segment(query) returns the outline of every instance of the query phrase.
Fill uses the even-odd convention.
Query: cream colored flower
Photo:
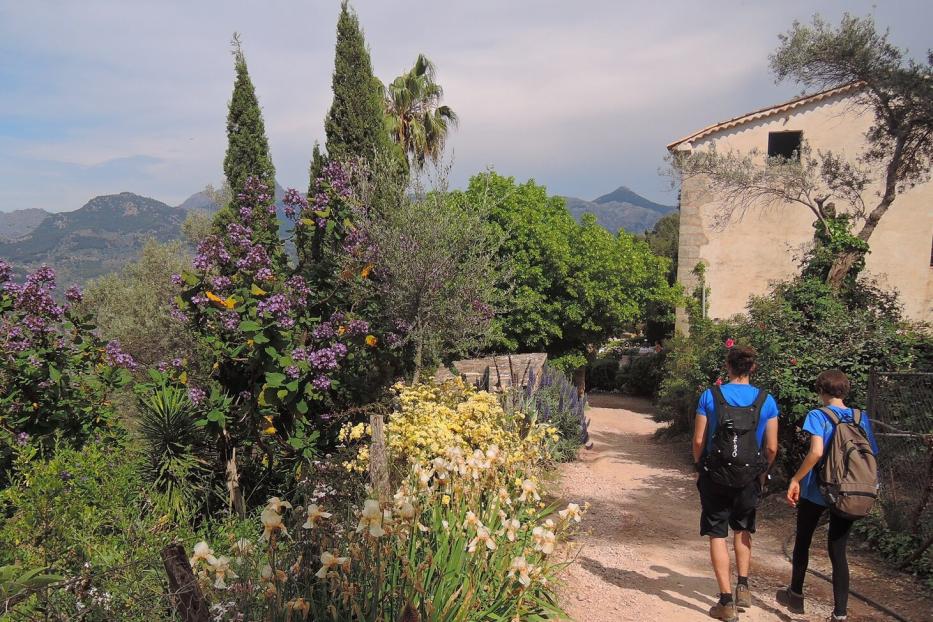
[[[500,530],[500,535],[504,534],[510,542],[514,542],[516,540],[517,532],[520,528],[521,524],[519,520],[514,518],[503,520],[502,528]]]
[[[446,460],[441,457],[436,457],[432,462],[432,466],[435,477],[440,481],[447,481],[449,474],[449,466]]]
[[[293,507],[289,502],[281,500],[279,497],[271,497],[267,502],[267,508],[273,510],[277,513],[281,514],[285,508],[291,509]]]
[[[499,461],[501,453],[499,447],[493,443],[486,451],[485,454],[490,463],[494,464]]]
[[[285,536],[289,536],[281,515],[271,507],[266,507],[261,514],[260,519],[264,529],[263,533],[260,537],[260,541],[269,541],[272,535],[276,533],[280,532]]]
[[[233,545],[232,549],[238,560],[242,557],[247,557],[253,553],[255,548],[253,542],[249,539],[245,538],[241,538]]]
[[[307,509],[307,520],[301,527],[305,529],[314,529],[320,520],[330,518],[332,514],[324,511],[316,504],[311,504]]]
[[[478,528],[482,527],[482,523],[473,511],[467,511],[465,519],[463,526],[466,529],[471,528]]]
[[[501,505],[511,506],[512,502],[508,490],[504,487],[500,487],[498,491],[498,498]]]
[[[518,556],[512,559],[508,575],[510,577],[518,576],[518,581],[525,587],[529,586],[531,582],[531,573],[534,569],[533,565],[529,564],[524,556]]]
[[[544,555],[550,555],[554,550],[556,542],[556,536],[552,531],[543,526],[538,526],[533,529],[532,534],[535,545],[535,550],[541,551]]]
[[[193,557],[189,560],[192,567],[195,567],[199,560],[203,560],[210,565],[216,564],[216,559],[213,554],[213,551],[205,541],[201,541],[195,545],[194,550]]]
[[[582,513],[579,505],[575,503],[569,503],[567,508],[558,512],[559,515],[562,520],[572,520],[578,523],[582,521]]]
[[[349,564],[349,557],[338,557],[329,552],[326,551],[321,554],[320,558],[322,565],[315,576],[321,579],[326,578],[327,574],[337,567],[343,567]]]
[[[488,550],[496,550],[497,546],[491,535],[486,527],[480,526],[477,530],[476,536],[474,538],[469,544],[467,548],[468,552],[474,553],[479,545],[484,544]]]
[[[400,517],[405,520],[410,520],[414,518],[416,513],[415,508],[410,499],[406,498],[397,502],[396,509],[397,512]]]
[[[303,619],[307,619],[310,611],[310,604],[305,598],[298,597],[286,603],[286,608],[291,612],[299,613]],[[291,615],[289,615],[289,619],[291,619]]]
[[[526,479],[521,483],[522,493],[517,500],[523,502],[527,502],[529,498],[533,498],[536,501],[540,501],[541,499],[537,491],[537,484],[533,481],[529,479]]]
[[[374,500],[366,500],[360,516],[360,521],[357,528],[357,533],[362,532],[368,528],[368,532],[371,536],[376,538],[384,536],[386,533],[382,527],[383,517],[383,513],[378,501]]]
[[[222,556],[216,559],[211,565],[211,569],[215,574],[216,579],[214,585],[215,589],[226,589],[227,587],[225,580],[227,578],[234,579],[239,577],[230,569],[230,557]]]

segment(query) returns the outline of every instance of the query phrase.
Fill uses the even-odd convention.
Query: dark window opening
[[[802,132],[798,131],[785,131],[781,132],[770,132],[768,136],[768,157],[780,157],[786,159],[800,161],[800,152],[802,140]]]

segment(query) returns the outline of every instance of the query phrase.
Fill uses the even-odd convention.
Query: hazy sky
[[[788,1],[461,0],[355,0],[378,77],[387,82],[410,66],[420,51],[436,62],[448,104],[458,112],[462,123],[450,142],[453,185],[463,185],[469,176],[489,166],[523,180],[532,177],[555,193],[592,198],[624,184],[655,200],[674,203],[666,180],[658,175],[667,143],[705,125],[795,96],[800,89],[792,84],[775,85],[767,70],[767,56],[794,19],[808,19],[816,10],[834,20],[845,10],[858,14],[873,13],[880,24],[891,28],[893,40],[919,57],[932,45],[933,3],[926,0],[876,2]],[[278,179],[286,187],[306,188],[312,142],[323,139],[323,119],[331,99],[330,86],[338,0],[80,0],[0,0],[0,210],[38,207],[54,211],[77,209],[92,196],[128,190],[176,204],[209,183],[220,183],[225,145],[225,115],[234,75],[229,43],[233,31],[241,32],[250,72],[262,106]]]

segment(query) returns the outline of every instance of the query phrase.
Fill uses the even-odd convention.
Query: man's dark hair
[[[730,349],[726,361],[727,367],[731,374],[739,377],[749,375],[756,370],[757,353],[755,349],[749,346],[737,346]]]
[[[824,371],[818,375],[815,385],[816,391],[820,394],[827,395],[836,398],[843,399],[847,397],[851,389],[851,385],[849,380],[845,373],[838,369],[833,369]]]

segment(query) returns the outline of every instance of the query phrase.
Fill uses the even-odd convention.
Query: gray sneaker
[[[737,584],[735,589],[734,598],[736,606],[739,611],[743,611],[751,607],[751,596],[749,587],[747,585]]]
[[[801,614],[805,613],[804,606],[804,595],[795,593],[788,587],[778,591],[776,595],[777,602],[786,608],[791,612]]]
[[[738,622],[738,615],[736,606],[734,602],[731,602],[725,605],[717,603],[710,609],[709,614],[712,617],[727,622]]]

